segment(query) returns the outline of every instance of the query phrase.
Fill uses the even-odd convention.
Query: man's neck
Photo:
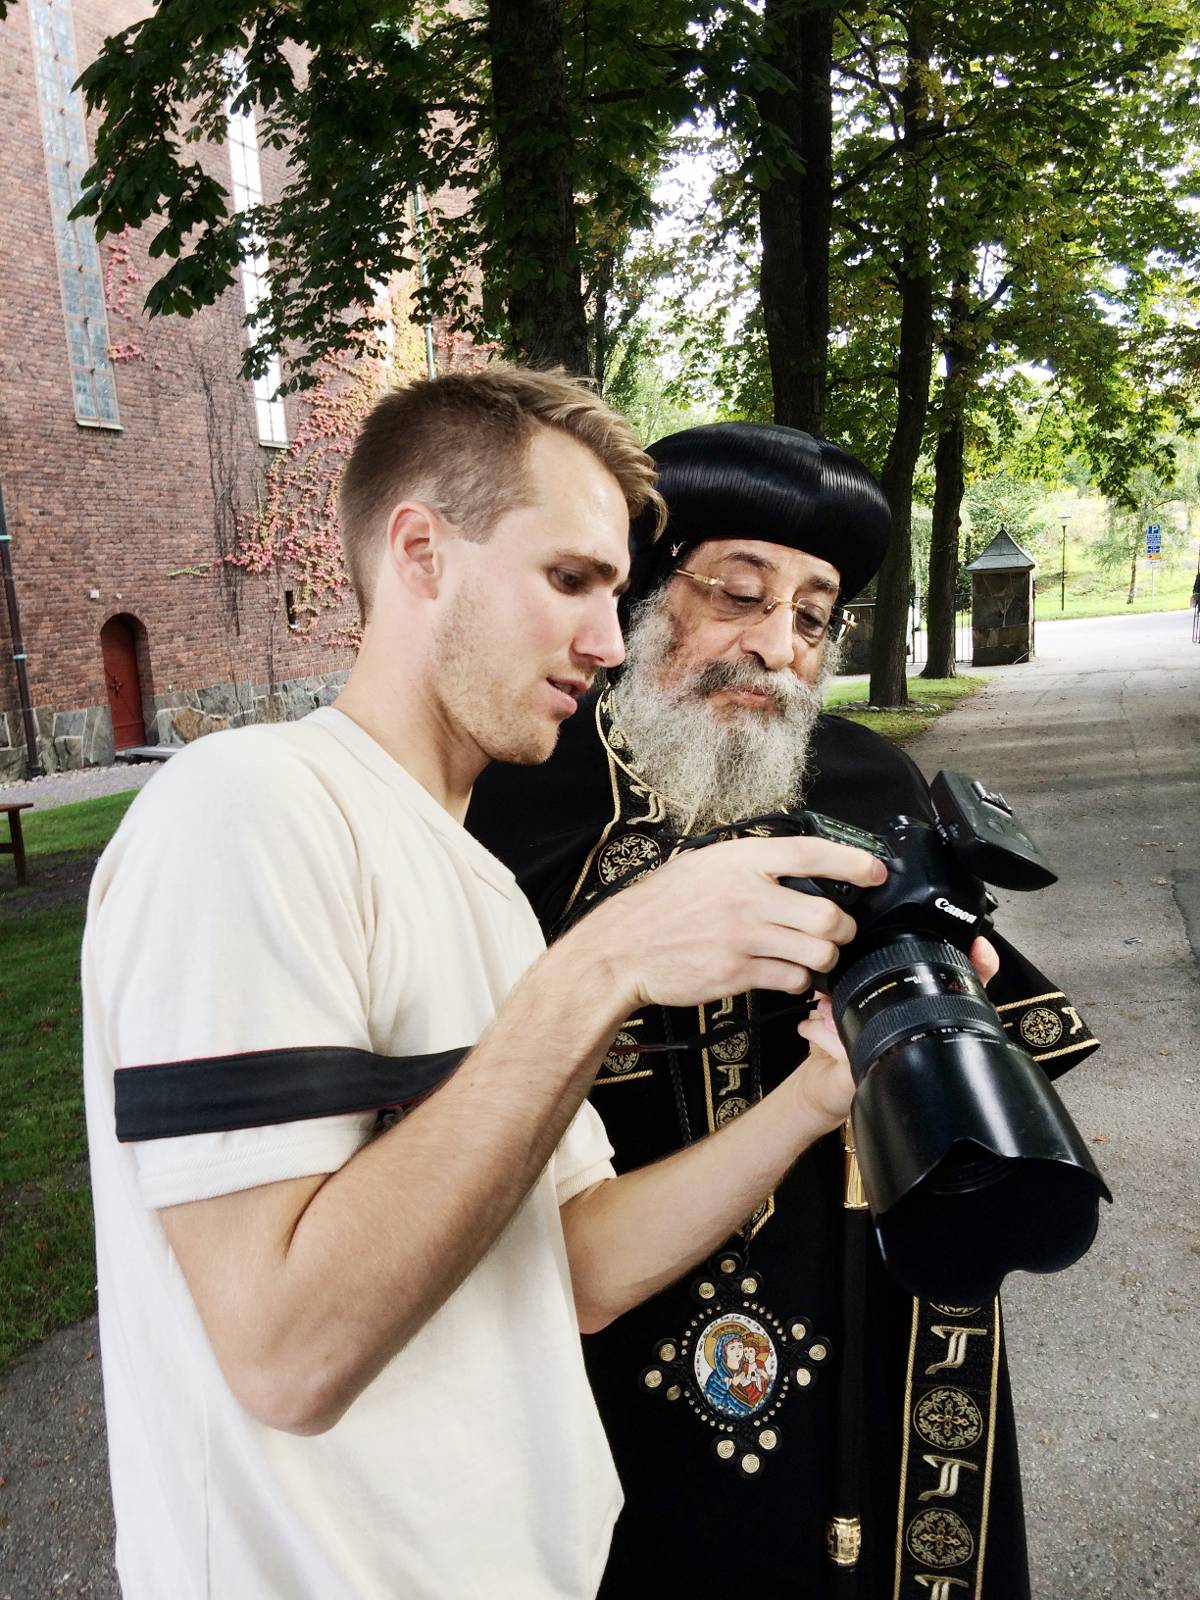
[[[477,747],[449,725],[444,710],[416,672],[402,680],[393,671],[385,675],[375,670],[373,661],[361,654],[348,681],[333,705],[351,719],[415,779],[460,824],[465,817],[473,784],[487,762]]]

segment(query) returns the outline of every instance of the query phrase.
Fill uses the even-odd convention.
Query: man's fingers
[[[823,972],[831,971],[841,953],[838,946],[831,940],[817,936],[808,930],[768,923],[749,953],[753,956],[789,962],[797,966]]]
[[[835,1028],[832,998],[827,994],[822,994],[817,997],[816,1003],[805,1022],[817,1022],[830,1028]],[[803,1021],[800,1026],[804,1025]]]
[[[845,1057],[845,1050],[831,1020],[815,1013],[797,1026],[797,1032],[810,1046],[819,1049],[837,1061]]]
[[[973,943],[969,953],[970,959],[982,982],[986,985],[998,972],[1000,964],[999,957],[993,945],[985,937],[977,937]]]
[[[829,898],[781,887],[770,889],[769,914],[775,924],[800,931],[839,945],[846,945],[857,933],[857,925],[853,917]]]
[[[807,993],[812,983],[812,974],[807,968],[784,961],[765,958],[750,961],[746,966],[751,981],[745,987],[763,991],[800,995]]]
[[[850,882],[860,887],[875,886],[885,881],[887,873],[883,862],[869,852],[855,847],[843,845],[818,837],[803,837],[737,840],[711,847],[714,851],[739,851],[755,869],[774,877],[818,877]]]

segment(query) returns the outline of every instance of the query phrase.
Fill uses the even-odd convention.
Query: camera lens
[[[878,1059],[896,1046],[931,1032],[969,1032],[1008,1043],[1000,1021],[967,957],[951,944],[917,936],[900,936],[861,957],[839,976],[832,992],[835,1021],[849,1055],[856,1084],[860,1082]]]
[[[860,954],[836,980],[832,992],[835,1021],[846,1047],[857,1088],[852,1114],[859,1163],[882,1254],[894,1276],[917,1296],[952,1304],[978,1304],[995,1293],[1006,1273],[1017,1268],[1044,1273],[1069,1265],[1088,1249],[1096,1230],[1098,1197],[1107,1192],[1077,1131],[1039,1067],[1009,1039],[968,958],[948,942],[903,933]]]

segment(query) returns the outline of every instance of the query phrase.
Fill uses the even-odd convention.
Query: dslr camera
[[[889,868],[885,884],[867,889],[828,880],[784,878],[787,887],[832,898],[855,917],[859,931],[825,981],[856,1084],[852,1123],[864,1187],[884,1260],[893,1276],[915,1295],[943,1304],[976,1305],[992,1297],[1009,1270],[1052,1272],[1074,1264],[1089,1248],[1097,1231],[1099,1197],[1112,1198],[1078,1131],[1040,1067],[1009,1038],[966,954],[977,934],[988,932],[996,902],[986,885],[1024,891],[1044,888],[1057,879],[1002,797],[958,772],[943,771],[931,783],[936,824],[899,815],[878,835],[808,811],[788,818],[784,831],[821,837],[871,851]]]

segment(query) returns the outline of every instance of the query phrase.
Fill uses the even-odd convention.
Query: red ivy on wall
[[[324,616],[330,624],[319,637],[329,647],[357,646],[361,636],[359,624],[335,620],[351,598],[351,584],[343,563],[336,508],[338,482],[364,416],[384,393],[427,374],[423,331],[411,321],[412,293],[406,281],[396,281],[385,296],[384,316],[390,331],[385,355],[327,355],[320,360],[318,384],[300,395],[301,425],[290,445],[267,468],[260,510],[240,523],[236,550],[225,559],[249,574],[278,573],[282,585],[294,591],[292,632],[310,635]],[[475,344],[465,335],[441,329],[434,341],[437,370],[460,370],[487,365],[493,347]]]

